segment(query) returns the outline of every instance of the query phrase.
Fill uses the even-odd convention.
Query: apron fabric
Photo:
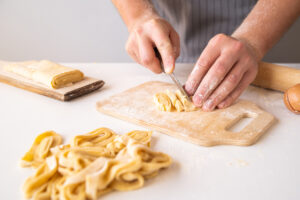
[[[166,19],[175,29],[178,33],[180,37],[181,52],[177,62],[196,62],[207,43],[213,36],[219,33],[223,33],[229,35],[231,35],[236,28],[241,24],[243,20],[248,14],[256,3],[258,0],[152,0],[153,4],[160,16]]]

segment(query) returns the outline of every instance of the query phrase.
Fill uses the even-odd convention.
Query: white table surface
[[[222,199],[239,200],[268,199],[277,200],[281,199],[296,200],[300,198],[300,116],[294,115],[285,108],[282,99],[284,94],[251,87],[242,95],[243,99],[251,100],[267,111],[275,115],[278,121],[255,145],[247,147],[227,146],[203,147],[194,145],[154,131],[153,149],[167,153],[174,159],[174,164],[168,169],[161,172],[159,176],[146,182],[145,187],[136,191],[126,192],[113,192],[100,199],[196,199],[213,200]],[[99,100],[144,82],[154,80],[170,81],[167,76],[154,74],[136,64],[117,63],[113,64],[101,63],[74,63],[70,65],[83,71],[87,75],[104,80],[106,84],[104,88],[91,94],[69,102],[62,102],[0,83],[0,132],[1,136],[0,147],[1,164],[0,199],[22,199],[21,187],[24,181],[34,171],[20,168],[18,164],[19,160],[28,149],[37,135],[47,130],[53,130],[63,135],[68,142],[74,135],[86,133],[100,127],[108,127],[121,134],[136,129],[146,129],[96,112],[95,103]],[[176,74],[183,83],[188,73],[192,70],[192,65],[186,64],[177,64]],[[300,68],[300,63],[292,65]]]

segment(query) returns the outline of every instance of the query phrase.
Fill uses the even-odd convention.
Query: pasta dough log
[[[164,111],[170,112],[174,110],[175,110],[178,112],[188,112],[197,110],[197,109],[192,102],[188,101],[187,97],[185,96],[178,90],[175,93],[168,90],[166,90],[163,94],[163,92],[155,94],[154,98],[154,102],[159,110]]]
[[[56,89],[67,86],[69,84],[77,82],[83,80],[84,75],[81,71],[74,69],[46,60],[40,61],[31,61],[12,63],[5,64],[3,68],[6,71],[14,73],[42,84],[50,87]]]
[[[96,199],[100,196],[115,190],[122,191],[134,190],[143,187],[145,180],[157,175],[160,170],[169,167],[173,160],[166,154],[159,152],[155,152],[150,149],[151,131],[132,131],[123,135],[118,135],[108,128],[99,128],[89,133],[75,136],[71,141],[71,144],[61,145],[62,137],[51,130],[37,136],[32,146],[22,159],[22,161],[26,161],[27,165],[22,165],[25,167],[38,167],[36,173],[25,181],[23,188],[26,198],[38,199],[74,200]]]

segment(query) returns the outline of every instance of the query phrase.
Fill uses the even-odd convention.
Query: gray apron
[[[160,15],[172,24],[180,36],[181,46],[181,54],[177,61],[180,62],[196,62],[202,51],[205,47],[210,38],[219,33],[223,33],[229,35],[231,35],[236,28],[240,25],[243,20],[248,14],[256,3],[258,0],[152,0],[153,4]]]

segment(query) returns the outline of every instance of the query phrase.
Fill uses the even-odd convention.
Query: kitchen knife
[[[157,48],[155,46],[154,50],[157,58],[159,59],[161,68],[164,73],[170,77],[177,87],[181,92],[187,99],[187,100],[191,102],[191,100],[187,93],[186,92],[183,88],[181,84],[177,78],[175,76],[173,72],[171,73],[166,73],[164,69],[164,67],[161,56]]]

